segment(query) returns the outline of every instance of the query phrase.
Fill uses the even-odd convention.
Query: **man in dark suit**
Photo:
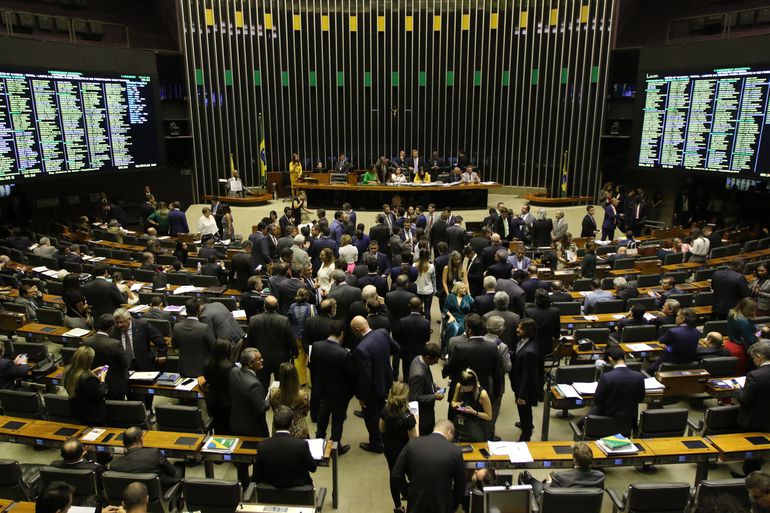
[[[678,301],[674,299],[669,299],[664,302],[660,315],[659,315],[651,322],[658,326],[666,324],[676,324],[676,319],[681,306]]]
[[[115,325],[110,334],[111,338],[120,341],[124,349],[130,370],[143,371],[149,371],[156,370],[156,364],[165,361],[167,350],[167,345],[162,334],[151,324],[140,318],[133,318],[127,310],[120,308],[114,312]]]
[[[279,367],[281,363],[289,362],[298,356],[298,350],[292,327],[287,317],[277,312],[278,304],[275,296],[268,296],[265,300],[265,312],[254,316],[250,320],[247,341],[248,346],[257,348],[263,356],[264,360],[257,375],[265,386],[269,386],[272,374],[277,380]]]
[[[507,260],[508,256],[508,252],[504,249],[500,248],[495,254],[495,263],[491,265],[487,268],[486,275],[495,277],[498,280],[508,279],[511,277],[511,273],[513,269],[511,263]]]
[[[481,316],[483,316],[488,312],[494,310],[494,298],[496,282],[496,278],[492,276],[486,276],[483,280],[484,293],[476,296],[472,305],[471,310]]]
[[[229,281],[232,287],[242,292],[249,290],[248,283],[249,278],[254,275],[254,268],[251,264],[251,253],[253,245],[250,241],[244,241],[242,251],[233,255],[231,261],[229,277]]]
[[[216,277],[219,284],[223,285],[227,285],[228,281],[228,273],[220,264],[219,258],[216,256],[212,256],[208,258],[207,262],[200,267],[198,274],[202,276],[211,276]]]
[[[399,340],[400,334],[400,320],[410,314],[410,301],[417,296],[406,289],[409,282],[408,276],[404,275],[399,275],[396,281],[397,289],[386,294],[385,299],[385,303],[388,307],[391,330],[396,340]]]
[[[493,295],[494,309],[483,315],[485,323],[491,316],[498,316],[504,319],[504,327],[502,332],[499,336],[500,340],[512,349],[516,336],[516,329],[521,318],[518,314],[511,312],[508,308],[509,302],[509,298],[507,293],[503,291],[498,291]]]
[[[321,265],[320,255],[323,249],[327,248],[331,250],[335,258],[339,256],[338,250],[338,246],[334,239],[329,237],[329,228],[327,227],[316,224],[311,229],[312,236],[316,239],[312,243],[308,252],[312,263],[313,269],[316,273]]]
[[[134,426],[125,430],[123,434],[123,443],[126,452],[122,457],[114,459],[108,468],[113,471],[129,473],[153,473],[159,476],[161,485],[164,490],[169,488],[183,479],[184,475],[184,467],[171,464],[165,457],[158,448],[144,448],[142,441],[144,433],[141,428]]]
[[[551,282],[551,294],[549,297],[551,304],[559,302],[572,302],[573,300],[571,295],[563,289],[563,284],[560,280],[556,280]]]
[[[589,445],[583,442],[576,442],[572,448],[572,453],[574,465],[573,469],[551,473],[544,482],[537,481],[526,470],[519,475],[519,484],[531,484],[535,498],[540,498],[544,488],[597,488],[604,489],[605,483],[605,474],[598,470],[591,469],[593,457],[592,451]]]
[[[662,363],[667,362],[678,364],[690,363],[696,359],[697,351],[701,334],[695,327],[697,323],[697,315],[694,310],[687,308],[680,309],[677,315],[677,327],[669,330],[660,338],[660,342],[666,346],[663,353],[649,368],[648,372],[656,372]]]
[[[384,406],[387,394],[393,382],[391,363],[391,355],[399,353],[400,348],[385,330],[371,330],[367,321],[363,317],[357,316],[351,322],[351,331],[361,339],[353,352],[353,356],[358,374],[358,385],[356,393],[363,410],[363,416],[369,436],[369,441],[360,444],[361,449],[371,452],[382,453],[384,449],[379,427],[380,412]]]
[[[435,343],[427,343],[422,349],[421,354],[415,357],[411,362],[408,376],[409,392],[409,401],[417,401],[419,406],[419,435],[425,436],[430,434],[435,424],[435,402],[444,399],[444,394],[440,392],[438,387],[434,382],[430,367],[439,361],[441,354],[440,346]]]
[[[387,279],[382,276],[379,272],[379,263],[375,258],[367,254],[365,258],[365,263],[369,272],[358,279],[356,286],[360,289],[367,285],[372,285],[376,287],[378,295],[384,297],[388,292],[388,288]]]
[[[233,354],[238,356],[245,333],[226,306],[219,302],[211,302],[203,305],[202,311],[199,314],[199,320],[208,325],[214,339],[225,339],[230,341],[233,349]]]
[[[128,389],[128,372],[129,362],[124,349],[120,341],[110,338],[109,334],[115,326],[115,320],[112,314],[103,314],[93,322],[97,333],[84,339],[82,345],[88,346],[94,349],[95,353],[93,364],[94,368],[104,366],[109,366],[105,382],[107,386],[107,399],[123,400]]]
[[[189,233],[189,229],[185,213],[180,210],[180,203],[176,201],[171,204],[171,209],[168,215],[169,225],[169,234],[172,238],[181,233]]]
[[[259,268],[258,273],[262,274],[266,273],[268,264],[272,262],[270,255],[269,240],[267,236],[267,224],[261,220],[256,226],[252,227],[253,233],[248,237],[252,244],[251,255],[251,264],[254,269]]]
[[[12,389],[16,387],[16,379],[23,377],[29,373],[30,368],[27,364],[27,358],[23,355],[19,355],[13,360],[4,357],[6,347],[4,342],[0,342],[0,389]]]
[[[534,295],[533,300],[535,304],[533,308],[526,308],[527,317],[534,319],[536,324],[537,340],[541,358],[544,358],[553,352],[555,341],[559,339],[561,325],[559,311],[556,307],[551,306],[546,289],[537,289]]]
[[[413,149],[411,153],[411,157],[407,158],[405,161],[406,166],[411,174],[413,176],[417,174],[419,170],[426,170],[426,161],[419,156],[418,150]]]
[[[376,240],[370,240],[368,247],[368,251],[361,256],[361,261],[365,263],[367,258],[374,258],[378,264],[378,271],[381,275],[386,276],[388,271],[390,268],[390,262],[388,256],[379,251],[380,245]]]
[[[617,211],[618,203],[617,198],[612,198],[611,203],[605,206],[605,214],[602,226],[602,241],[607,240],[613,241],[615,229],[618,224],[620,217]]]
[[[448,214],[445,212],[441,212],[439,219],[432,223],[432,228],[431,226],[429,237],[431,245],[434,249],[434,254],[438,253],[437,246],[441,241],[447,243],[447,253],[451,253],[447,239],[447,224]]]
[[[738,397],[740,405],[738,416],[738,423],[746,431],[766,432],[770,430],[770,342],[762,342],[754,343],[749,350],[749,354],[756,368],[747,374],[745,384]],[[744,462],[743,468],[745,476],[756,470],[761,470],[762,460],[750,459]]]
[[[543,388],[542,357],[535,341],[536,329],[535,320],[527,318],[522,320],[517,327],[518,341],[512,347],[513,351],[511,355],[512,365],[510,374],[511,386],[514,393],[522,431],[519,441],[530,441],[534,428],[532,410],[543,397]]]
[[[407,496],[407,507],[410,512],[431,513],[454,513],[464,497],[466,485],[465,470],[461,448],[451,443],[455,432],[453,424],[446,420],[440,420],[435,426],[432,434],[425,436],[411,439],[400,454],[392,471],[392,479],[399,484],[403,494]]]
[[[430,322],[424,317],[422,312],[423,308],[422,300],[418,297],[412,297],[409,301],[410,312],[407,316],[400,318],[399,335],[396,339],[400,346],[401,350],[399,357],[402,363],[403,381],[408,383],[409,377],[410,367],[416,357],[421,354],[424,347],[429,342],[431,333]],[[397,372],[396,368],[393,372]]]
[[[711,288],[714,294],[713,312],[718,319],[727,319],[728,312],[742,299],[751,295],[747,282],[743,274],[744,262],[743,258],[735,258],[729,264],[728,269],[719,269],[712,275],[711,282]]]
[[[182,376],[197,378],[203,374],[203,368],[211,356],[215,340],[207,325],[198,319],[201,308],[201,304],[198,300],[192,299],[186,302],[185,307],[187,314],[187,318],[179,321],[175,324],[172,333],[172,346],[178,348],[179,354],[179,371]]]
[[[273,436],[259,443],[257,457],[255,461],[253,481],[270,485],[276,488],[287,488],[314,484],[309,472],[315,472],[318,465],[311,454],[309,446],[305,440],[293,437],[289,430],[293,420],[293,411],[286,406],[281,405],[275,409],[273,417]]]
[[[528,278],[519,285],[525,292],[525,298],[526,302],[533,302],[537,290],[543,290],[548,291],[549,285],[545,282],[539,279],[538,274],[538,268],[534,265],[530,265],[527,270],[528,274]]]
[[[386,222],[385,214],[377,214],[375,221],[376,224],[371,227],[369,231],[369,236],[371,241],[375,241],[378,243],[378,247],[383,249],[384,252],[389,246],[389,240],[392,233],[392,230]],[[392,222],[390,226],[395,225],[395,221],[391,220]]]
[[[484,248],[488,247],[491,243],[490,239],[492,234],[492,230],[488,226],[483,226],[480,235],[472,238],[469,243],[473,248],[476,254],[480,257]]]
[[[215,256],[220,259],[225,257],[225,254],[215,248],[215,238],[208,238],[203,247],[198,250],[198,258],[200,258],[208,260],[211,256]]]
[[[96,264],[93,274],[96,278],[83,286],[83,292],[88,303],[91,307],[91,312],[94,319],[98,318],[104,314],[111,314],[125,302],[125,299],[115,284],[107,281],[107,266],[103,264]]]
[[[466,273],[469,288],[469,292],[473,298],[483,292],[483,282],[485,270],[482,259],[475,251],[473,247],[470,244],[463,249],[464,257],[465,257],[463,263]]]
[[[516,236],[515,226],[513,217],[506,207],[502,207],[498,215],[495,220],[494,231],[499,234],[502,240],[507,241],[513,240]]]
[[[280,306],[279,310],[282,315],[288,315],[289,308],[293,302],[299,288],[308,288],[309,296],[308,302],[312,304],[316,303],[316,296],[315,289],[309,286],[304,279],[306,270],[298,265],[292,265],[290,275],[288,279],[282,281],[276,291],[271,286],[270,292],[277,300]]]
[[[507,279],[497,279],[495,290],[506,292],[509,299],[508,309],[517,314],[521,318],[526,317],[525,304],[525,292],[514,279],[509,278]]]
[[[353,165],[343,152],[339,156],[337,160],[334,165],[334,172],[339,173],[346,173],[349,171],[353,170]]]
[[[661,281],[662,292],[656,294],[656,306],[662,308],[664,304],[669,298],[672,295],[677,294],[681,294],[684,292],[677,288],[675,283],[675,279],[671,277],[664,277]]]
[[[597,226],[596,221],[594,217],[595,212],[595,208],[592,204],[586,207],[587,214],[584,217],[582,221],[581,233],[580,237],[582,238],[586,237],[595,238],[597,230]]]
[[[463,224],[463,218],[460,216],[454,216],[455,224],[446,228],[445,238],[450,252],[454,250],[460,252],[461,254],[468,242],[468,236],[465,228]]]
[[[334,284],[328,293],[328,297],[335,300],[336,304],[336,312],[334,318],[348,325],[352,318],[351,313],[351,305],[361,299],[361,290],[357,287],[349,285],[345,279],[345,273],[339,269],[335,269],[332,273],[332,277]]]
[[[504,249],[507,253],[507,249],[504,248],[502,244],[500,235],[496,233],[493,233],[490,238],[490,245],[484,248],[480,254],[484,267],[487,268],[495,263],[495,257],[497,253],[500,249]]]
[[[102,490],[102,475],[105,470],[105,467],[91,460],[87,459],[88,452],[83,446],[81,442],[78,438],[71,437],[67,439],[61,447],[60,454],[62,459],[51,462],[50,466],[57,468],[64,469],[87,470],[94,471],[96,475],[97,487]]]
[[[348,350],[341,345],[344,336],[345,328],[342,322],[329,319],[328,334],[325,339],[317,339],[313,342],[308,365],[311,371],[313,400],[317,400],[319,405],[317,416],[316,431],[315,437],[325,439],[328,425],[331,417],[331,439],[339,443],[338,454],[343,454],[349,450],[351,446],[341,444],[344,423],[348,404],[353,395],[354,383],[354,374],[353,361]]]

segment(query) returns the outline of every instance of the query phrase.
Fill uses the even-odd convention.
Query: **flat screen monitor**
[[[652,168],[666,170],[690,170],[713,173],[740,175],[747,178],[770,177],[770,131],[768,115],[768,100],[770,96],[770,65],[766,68],[724,68],[693,73],[661,73],[647,72],[643,78],[641,130],[637,163],[640,168]]]
[[[484,487],[484,513],[531,513],[531,500],[532,488],[528,485],[517,485],[508,487],[500,486]]]
[[[156,114],[156,79],[153,75],[99,73],[62,70],[21,69],[0,67],[0,184],[19,183],[46,177],[62,176],[96,172],[112,172],[161,166],[160,140]]]

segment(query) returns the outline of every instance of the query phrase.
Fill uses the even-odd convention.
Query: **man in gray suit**
[[[508,309],[516,314],[521,318],[526,316],[525,300],[526,293],[515,280],[508,278],[504,279],[497,279],[495,291],[500,292],[500,291],[504,292],[508,295],[509,301]]]
[[[226,306],[219,302],[212,302],[204,305],[199,315],[199,320],[209,326],[209,329],[215,339],[225,339],[230,341],[232,350],[233,359],[237,359],[240,351],[245,333]]]
[[[561,240],[564,235],[568,232],[568,224],[564,216],[564,212],[561,210],[557,210],[555,213],[555,219],[554,226],[552,232],[552,238],[555,242]]]
[[[424,346],[421,353],[412,360],[409,371],[409,401],[417,401],[419,406],[419,436],[425,436],[432,433],[435,422],[435,402],[445,397],[434,382],[430,367],[438,362],[440,357],[440,348],[438,344],[430,342]]]
[[[597,488],[604,489],[605,475],[600,471],[591,469],[593,457],[591,448],[585,442],[578,442],[573,445],[572,451],[575,467],[571,470],[551,473],[545,481],[541,482],[533,478],[528,471],[522,472],[519,476],[519,484],[528,484],[532,486],[534,495],[539,498],[542,494],[544,487],[585,488]]]
[[[487,321],[494,316],[500,316],[504,321],[503,331],[497,335],[501,341],[506,344],[508,348],[513,348],[515,339],[516,328],[520,320],[520,316],[508,310],[509,297],[506,292],[499,291],[495,293],[494,298],[495,309],[483,315],[483,320]]]
[[[178,348],[179,354],[179,371],[182,376],[197,378],[203,374],[203,368],[210,359],[215,340],[207,324],[201,322],[198,318],[201,308],[201,303],[195,299],[191,299],[185,304],[187,318],[176,323],[172,333],[172,346]]]

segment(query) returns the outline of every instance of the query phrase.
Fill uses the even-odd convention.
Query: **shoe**
[[[361,410],[355,410],[354,413],[355,416],[360,418],[364,418],[363,411]]]
[[[348,444],[344,444],[346,445],[339,445],[338,448],[338,456],[340,456],[346,453],[350,450],[351,446]]]
[[[515,422],[515,427],[520,429],[521,427],[521,422]]]
[[[394,513],[405,513],[405,511],[403,507],[398,507],[400,508],[394,508]]]
[[[526,469],[519,474],[518,479],[518,484],[523,485],[527,485],[531,484],[534,479],[531,475]]]
[[[488,441],[494,442],[498,442],[501,441],[501,437],[494,435],[490,437],[489,436]]]
[[[368,452],[376,453],[381,454],[385,451],[384,450],[382,446],[375,446],[367,442],[363,442],[365,443],[360,443],[359,446],[364,450]]]
[[[730,474],[733,478],[738,479],[743,479],[746,477],[745,475],[735,471],[730,471]]]

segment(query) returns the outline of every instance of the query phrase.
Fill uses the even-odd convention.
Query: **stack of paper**
[[[101,428],[92,428],[89,432],[81,437],[81,441],[94,441],[100,437],[106,430]]]
[[[89,334],[90,332],[89,330],[78,328],[74,328],[64,333],[63,336],[80,338],[84,336]]]
[[[229,454],[237,447],[239,439],[238,438],[222,437],[218,437],[210,436],[204,443],[202,451],[206,452],[221,453]]]
[[[315,439],[307,439],[306,441],[310,449],[311,454],[314,460],[322,460],[324,455],[324,448],[325,440],[322,438]]]
[[[631,343],[627,344],[627,346],[632,352],[637,352],[650,351],[656,349],[651,346],[647,344],[643,343]]]
[[[488,448],[490,455],[501,456],[508,456],[510,461],[513,463],[521,463],[532,462],[534,461],[526,443],[524,442],[507,442],[503,441],[499,442],[490,442],[488,444]]]
[[[665,385],[661,384],[655,377],[651,377],[644,380],[645,388],[646,391],[662,391],[665,389]]]
[[[142,289],[145,285],[144,283],[138,282],[133,284],[132,284],[130,288],[130,291],[138,291]]]
[[[130,313],[141,313],[146,311],[150,309],[149,305],[143,304],[138,304],[128,309],[129,314]]]
[[[620,313],[613,315],[613,319],[618,320],[622,319],[626,317],[626,314]]]
[[[178,305],[171,305],[164,307],[163,311],[174,313],[181,315],[186,312],[186,308],[184,306]]]
[[[192,292],[195,292],[196,288],[195,286],[189,285],[182,285],[175,289],[173,292],[174,295],[179,295]]]
[[[626,437],[620,434],[616,434],[616,435],[605,437],[595,442],[598,448],[607,455],[632,455],[638,453],[638,448]]]
[[[147,382],[149,383],[154,382],[160,373],[161,372],[155,371],[139,371],[131,373],[129,377],[129,381],[143,382]]]
[[[565,384],[560,384],[556,387],[562,395],[566,398],[573,398],[577,399],[581,398],[580,395],[573,386]]]
[[[246,315],[245,310],[233,310],[231,313],[234,318],[245,317]]]
[[[572,384],[574,388],[581,396],[586,395],[594,395],[598,386],[598,382],[576,382]]]
[[[594,315],[584,315],[584,319],[590,321],[598,321],[598,317]]]

